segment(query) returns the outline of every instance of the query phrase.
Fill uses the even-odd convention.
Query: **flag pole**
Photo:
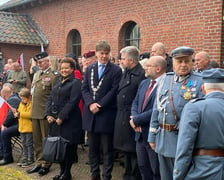
[[[44,47],[42,42],[41,45],[41,52],[44,52]]]

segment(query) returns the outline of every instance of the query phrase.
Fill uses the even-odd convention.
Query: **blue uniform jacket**
[[[224,180],[224,157],[202,156],[192,156],[193,149],[224,149],[224,115],[223,111],[224,103],[224,93],[220,92],[213,92],[206,95],[204,100],[201,100],[190,102],[185,106],[181,117],[179,133],[177,145],[177,150],[174,169],[174,180],[181,180],[185,179],[190,180],[194,179],[201,180]]]
[[[160,128],[158,124],[171,124],[176,125],[179,121],[175,120],[172,110],[169,97],[170,93],[169,89],[171,86],[174,107],[177,114],[178,119],[180,118],[184,105],[192,99],[204,96],[201,90],[202,80],[200,76],[192,73],[184,80],[180,82],[174,79],[179,77],[173,74],[175,73],[167,73],[166,78],[165,76],[164,83],[162,79],[160,83],[161,84],[158,88],[157,96],[154,104],[152,116],[150,124],[150,131],[148,141],[156,144],[155,152],[166,157],[175,158],[177,140],[178,132],[176,131],[168,131]]]

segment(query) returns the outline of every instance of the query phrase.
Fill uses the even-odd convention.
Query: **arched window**
[[[74,53],[77,57],[81,55],[81,39],[80,34],[77,30],[73,30],[72,33],[72,39],[71,43],[72,43],[71,45],[72,53]]]
[[[125,43],[124,41],[125,46],[128,46],[133,45],[139,48],[141,47],[139,47],[140,45],[140,29],[138,25],[134,22],[130,22],[127,27],[125,34]]]

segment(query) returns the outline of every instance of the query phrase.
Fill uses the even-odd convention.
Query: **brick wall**
[[[19,12],[29,13],[38,24],[47,37],[49,41],[48,51],[51,55],[62,56],[67,53],[66,40],[69,33],[73,28],[80,32],[82,41],[82,53],[91,49],[95,49],[95,45],[98,40],[104,39],[108,41],[112,48],[112,53],[115,57],[122,46],[119,40],[119,34],[124,24],[128,21],[135,21],[140,27],[141,37],[140,48],[141,52],[150,51],[152,44],[159,41],[164,43],[169,53],[175,47],[184,45],[194,48],[196,52],[204,50],[209,52],[212,60],[220,61],[224,53],[221,46],[223,42],[222,33],[222,16],[223,2],[219,0],[138,0],[134,1],[128,0],[65,0],[57,0],[53,1],[47,1],[41,4],[37,4]]]

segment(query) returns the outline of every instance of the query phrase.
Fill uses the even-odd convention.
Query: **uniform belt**
[[[224,149],[194,149],[193,154],[195,156],[203,156],[201,155],[209,156],[224,157]]]
[[[164,129],[168,131],[176,131],[177,129],[175,124],[160,124],[160,128]]]

